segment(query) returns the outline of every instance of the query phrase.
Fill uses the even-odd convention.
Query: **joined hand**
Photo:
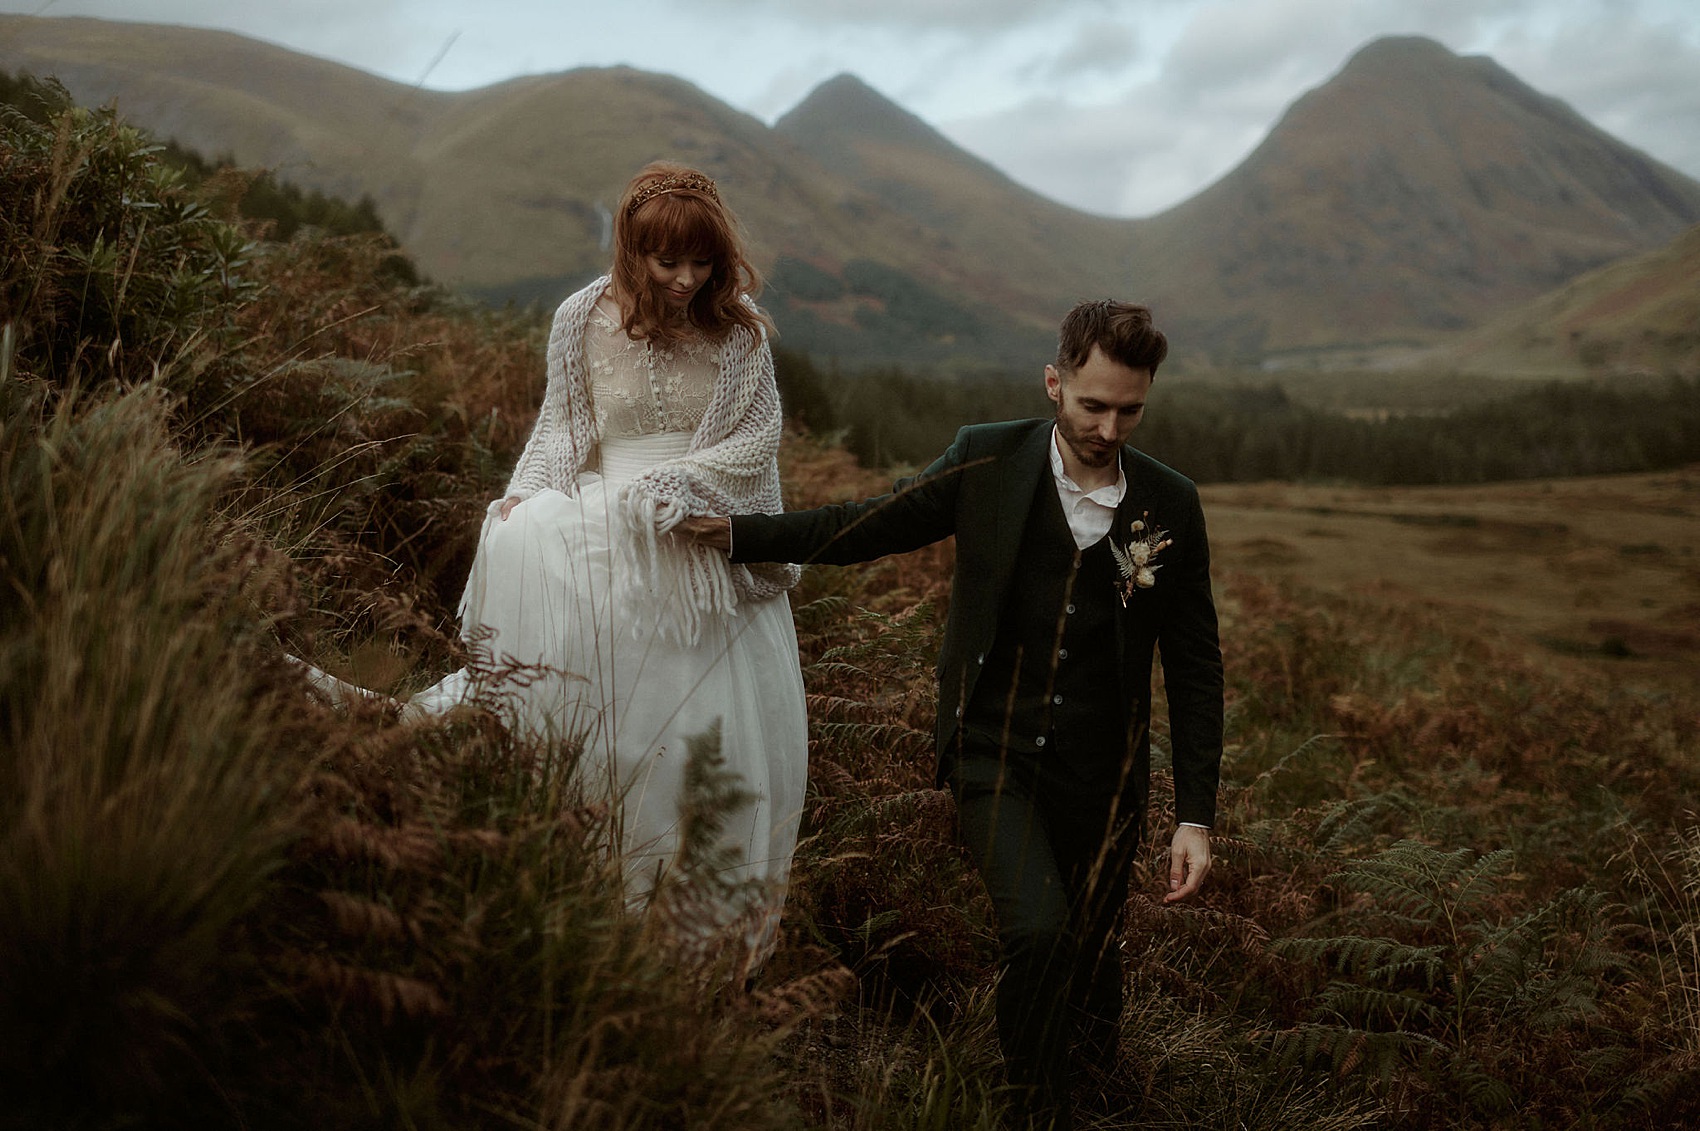
[[[673,529],[679,534],[692,540],[701,545],[729,552],[731,548],[731,527],[729,518],[722,516],[693,516],[683,520]]]

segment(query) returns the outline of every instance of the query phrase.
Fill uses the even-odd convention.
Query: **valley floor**
[[[1417,601],[1455,610],[1479,629],[1503,635],[1562,663],[1581,664],[1614,681],[1683,693],[1700,692],[1700,464],[1670,472],[1428,488],[1362,488],[1281,483],[1213,485],[1202,488],[1217,571],[1294,578],[1319,589],[1402,603]]]

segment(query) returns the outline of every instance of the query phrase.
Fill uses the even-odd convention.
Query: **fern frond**
[[[1415,797],[1403,790],[1395,788],[1366,797],[1336,802],[1328,806],[1318,822],[1316,835],[1321,849],[1332,854],[1343,853],[1387,839],[1389,829],[1408,829],[1421,823],[1421,816],[1431,803]]]
[[[1504,849],[1477,858],[1468,847],[1446,852],[1416,841],[1402,840],[1368,859],[1349,864],[1330,877],[1331,881],[1369,895],[1386,908],[1415,919],[1434,922],[1480,909],[1495,891],[1492,880],[1512,867],[1513,855]]]
[[[931,740],[931,735],[914,727],[899,723],[854,722],[818,722],[812,728],[817,736],[824,738],[872,742],[890,742],[896,739],[922,737]]]
[[[1332,983],[1320,996],[1319,1005],[1348,1021],[1362,1021],[1366,1027],[1374,1022],[1376,1032],[1404,1031],[1418,1025],[1432,1029],[1444,1025],[1444,1013],[1427,999],[1408,992],[1390,990],[1344,982]]]
[[[1269,949],[1290,958],[1322,964],[1331,962],[1336,971],[1343,974],[1359,973],[1369,978],[1386,981],[1411,972],[1421,973],[1430,988],[1445,975],[1445,957],[1443,949],[1437,946],[1413,946],[1395,939],[1381,937],[1338,936],[1318,939],[1290,938],[1275,940]]]
[[[1386,1084],[1404,1069],[1446,1052],[1445,1048],[1430,1038],[1414,1032],[1374,1032],[1348,1026],[1322,1023],[1308,1023],[1272,1034],[1273,1057],[1281,1067],[1324,1067],[1338,1077],[1361,1076]]]
[[[1447,1077],[1451,1090],[1462,1095],[1471,1108],[1481,1115],[1490,1116],[1501,1115],[1513,1109],[1515,1098],[1512,1088],[1503,1080],[1486,1071],[1478,1060],[1464,1056],[1456,1056],[1447,1066]]]

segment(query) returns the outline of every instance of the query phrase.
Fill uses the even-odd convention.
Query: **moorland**
[[[485,712],[409,727],[377,708],[344,715],[310,700],[285,649],[369,684],[406,691],[460,658],[451,615],[482,510],[523,441],[538,394],[542,328],[533,313],[476,306],[424,281],[356,208],[179,158],[115,116],[29,90],[0,124],[0,657],[0,1082],[12,1126],[995,1128],[1001,1107],[990,1004],[993,947],[985,898],[952,840],[949,797],[930,788],[931,667],[949,572],[947,546],[856,569],[811,569],[793,598],[811,704],[811,788],[780,952],[748,983],[690,949],[692,883],[665,889],[644,916],[628,914],[604,851],[610,814],[576,785],[573,744],[524,742]],[[1127,907],[1128,1005],[1117,1073],[1096,1082],[1094,1126],[1242,1128],[1685,1127],[1700,1119],[1700,778],[1692,668],[1696,600],[1692,383],[1676,375],[1644,391],[1675,453],[1643,444],[1610,476],[1431,481],[1428,486],[1254,474],[1207,485],[1229,682],[1229,736],[1216,874],[1200,903],[1164,910],[1154,898],[1168,799],[1160,765],[1149,859]],[[795,358],[785,379],[798,416],[782,456],[792,506],[863,494],[890,479],[846,448],[852,404]],[[1351,436],[1373,457],[1384,427],[1439,443],[1470,423],[1442,404],[1426,414],[1360,405]],[[1593,460],[1601,447],[1585,428],[1545,447]],[[1488,420],[1510,438],[1540,388]],[[1215,401],[1240,414],[1274,396],[1260,375],[1246,401]],[[724,799],[712,774],[696,800],[706,821]]]

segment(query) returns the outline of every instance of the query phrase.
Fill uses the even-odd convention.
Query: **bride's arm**
[[[546,352],[546,388],[533,430],[508,482],[505,498],[491,507],[500,507],[504,518],[517,503],[548,487],[570,493],[592,445],[594,430],[587,392],[583,386],[582,343],[584,322],[607,280],[601,278],[565,300],[555,311]]]
[[[664,533],[688,515],[723,514],[750,510],[755,499],[763,501],[763,509],[780,510],[777,455],[782,428],[782,414],[774,374],[773,358],[764,333],[737,355],[738,364],[748,375],[747,397],[736,406],[739,415],[728,432],[717,442],[639,476],[632,486],[642,488],[657,501],[657,533]]]

